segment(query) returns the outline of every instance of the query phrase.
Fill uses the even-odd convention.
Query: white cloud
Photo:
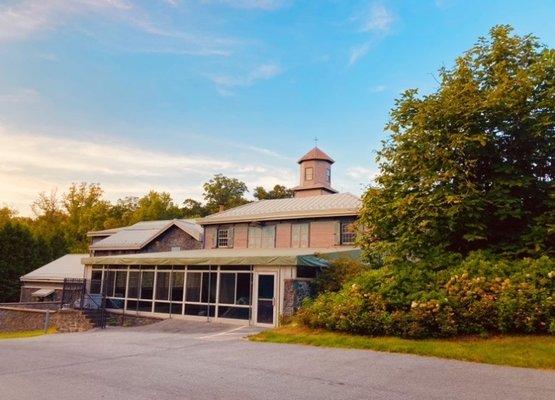
[[[204,0],[203,3],[218,3],[225,4],[232,7],[236,8],[247,9],[257,9],[267,11],[272,11],[280,8],[288,2],[285,0]]]
[[[69,25],[81,28],[81,19],[89,20],[100,19],[104,21],[112,21],[121,22],[132,28],[157,39],[166,39],[149,45],[141,44],[136,41],[130,44],[127,40],[116,41],[111,38],[110,45],[118,47],[117,43],[125,43],[119,46],[129,51],[170,53],[205,56],[225,56],[230,54],[230,48],[238,44],[237,40],[225,37],[215,37],[207,32],[202,32],[194,34],[173,28],[166,23],[156,23],[147,12],[134,3],[124,0],[25,0],[17,4],[0,6],[0,42],[10,42],[28,39]],[[100,40],[104,30],[87,29],[85,33]],[[178,6],[177,1],[167,0],[170,5]]]
[[[0,200],[20,210],[23,215],[28,215],[30,211],[29,206],[36,197],[37,193],[57,188],[61,191],[65,190],[71,182],[99,182],[105,191],[106,198],[112,201],[127,195],[141,196],[149,190],[163,190],[171,193],[175,201],[180,202],[189,197],[201,199],[202,191],[202,184],[215,174],[220,173],[243,180],[252,188],[257,185],[272,186],[278,183],[293,187],[296,181],[294,165],[277,166],[269,164],[264,161],[256,162],[252,156],[247,158],[241,150],[232,154],[233,159],[212,155],[208,156],[200,154],[178,154],[159,150],[145,149],[132,145],[107,141],[100,138],[81,140],[15,131],[0,126]]]
[[[388,88],[384,85],[379,85],[372,87],[371,90],[372,93],[379,93],[384,91]]]
[[[283,69],[278,64],[272,63],[268,63],[257,66],[245,75],[212,75],[208,78],[215,84],[218,91],[222,96],[228,96],[233,94],[232,88],[241,87],[246,87],[254,85],[257,81],[267,80],[277,76],[283,73]]]
[[[395,15],[381,3],[377,2],[371,5],[365,12],[362,12],[351,18],[358,26],[358,31],[366,36],[364,43],[353,46],[349,49],[349,60],[348,65],[351,66],[368,54],[373,46],[385,37],[391,33],[391,30],[396,19]]]
[[[361,30],[363,32],[377,32],[383,34],[389,33],[395,20],[394,14],[390,11],[382,4],[378,3],[374,3],[370,8],[363,20]]]
[[[355,166],[347,169],[346,175],[354,180],[363,180],[364,182],[368,182],[374,179],[377,175],[377,171],[373,168],[361,166]]]
[[[354,65],[357,61],[365,56],[369,51],[371,47],[371,43],[367,42],[360,45],[354,46],[350,48],[349,66],[350,66]]]
[[[31,103],[37,101],[39,97],[39,92],[33,89],[28,89],[24,88],[8,93],[0,93],[0,103],[4,102],[5,103]]]

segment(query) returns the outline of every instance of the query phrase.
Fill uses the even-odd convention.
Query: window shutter
[[[335,224],[335,230],[334,241],[335,245],[341,245],[341,223],[340,221],[336,221]]]
[[[228,230],[228,248],[233,248],[234,246],[234,229],[233,227],[229,227]]]
[[[213,228],[210,228],[212,235],[212,243],[211,248],[217,248],[218,230],[217,226],[216,228],[212,227]]]
[[[304,223],[300,225],[300,247],[304,248],[308,248],[310,245],[310,240],[309,236],[310,232],[310,224],[308,223]]]
[[[292,224],[291,227],[292,234],[291,235],[291,247],[296,248],[300,247],[300,224]]]

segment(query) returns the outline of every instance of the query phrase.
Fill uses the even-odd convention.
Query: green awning
[[[146,253],[110,256],[90,257],[81,259],[84,265],[257,265],[280,266],[296,266],[327,267],[331,259],[343,257],[354,258],[360,258],[360,249],[349,247],[342,248],[308,249],[229,249],[219,249],[193,250],[157,253]]]

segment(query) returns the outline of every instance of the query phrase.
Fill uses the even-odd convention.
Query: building
[[[191,220],[179,219],[172,220],[144,221],[127,227],[89,232],[88,236],[92,239],[89,248],[91,256],[100,256],[122,254],[128,254],[185,250],[198,249],[202,247],[203,231],[202,227]]]
[[[27,274],[20,277],[22,285],[20,293],[20,302],[47,301],[60,301],[63,287],[64,278],[84,278],[84,269],[81,263],[82,258],[87,256],[87,254],[67,254]]]
[[[41,267],[21,277],[22,285],[20,295],[20,302],[39,301],[60,301],[64,278],[84,278],[84,267],[81,263],[81,259],[88,256],[102,256],[120,254],[131,254],[198,249],[202,248],[203,228],[191,220],[176,219],[174,220],[148,221],[142,222],[126,227],[89,232],[88,237],[92,240],[89,248],[90,254],[68,254]]]
[[[295,198],[258,201],[217,213],[196,221],[204,228],[204,241],[201,249],[177,251],[151,252],[139,254],[98,254],[98,246],[90,257],[83,260],[90,283],[89,291],[94,294],[105,293],[109,310],[138,315],[237,322],[266,326],[276,326],[279,316],[291,314],[308,292],[308,284],[320,268],[328,266],[330,257],[355,256],[360,253],[354,246],[354,234],[352,226],[358,215],[361,200],[352,194],[336,192],[331,186],[331,167],[334,161],[320,149],[314,148],[299,160],[300,170],[300,184],[295,189]]]

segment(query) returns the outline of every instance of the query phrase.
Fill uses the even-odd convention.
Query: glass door
[[[273,273],[259,273],[257,276],[257,287],[256,320],[257,324],[274,325],[275,321],[275,287],[276,275]]]

